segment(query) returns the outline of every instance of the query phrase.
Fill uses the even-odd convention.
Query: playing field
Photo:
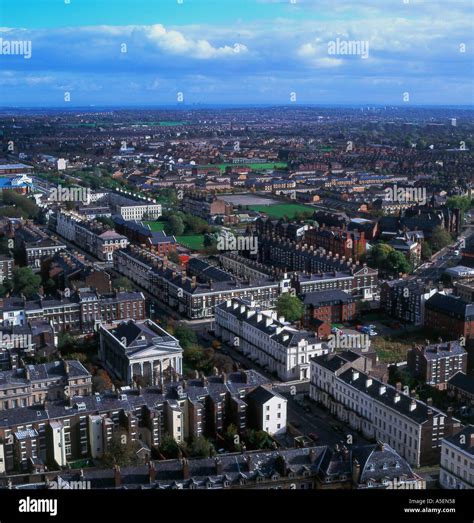
[[[314,212],[314,208],[308,206],[297,204],[276,204],[274,205],[253,205],[249,207],[251,210],[264,213],[270,216],[270,217],[279,218],[286,216],[291,219],[298,213],[308,212],[310,213]]]
[[[204,235],[189,235],[187,236],[177,236],[176,239],[178,243],[189,249],[194,250],[200,250],[204,248]]]
[[[149,226],[152,232],[160,232],[164,230],[164,227],[165,223],[163,222],[149,221],[145,221],[144,224]]]

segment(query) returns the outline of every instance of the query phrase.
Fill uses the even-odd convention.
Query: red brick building
[[[333,289],[334,290],[312,292],[305,295],[304,299],[305,309],[305,321],[307,326],[310,327],[313,325],[319,326],[319,322],[323,322],[330,325],[332,323],[343,323],[353,320],[356,316],[356,303],[354,298],[349,294],[339,289]]]
[[[324,226],[318,228],[310,229],[305,232],[305,242],[308,246],[316,248],[323,248],[334,255],[338,255],[347,259],[351,258],[355,261],[359,261],[361,256],[366,252],[366,240],[364,232],[355,231],[349,231],[344,228],[328,228]]]
[[[474,304],[463,301],[459,296],[447,295],[441,293],[437,293],[425,302],[425,326],[444,333],[448,334],[451,339],[457,338],[458,339],[463,338],[467,343],[474,335]]]

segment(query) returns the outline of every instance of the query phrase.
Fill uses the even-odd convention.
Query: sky
[[[252,104],[472,105],[474,98],[474,0],[0,0],[0,106],[28,107],[129,106]]]

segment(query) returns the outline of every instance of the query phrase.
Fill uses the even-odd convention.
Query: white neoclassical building
[[[99,326],[100,342],[99,356],[108,371],[128,385],[134,385],[134,378],[140,376],[144,378],[145,385],[161,385],[166,381],[174,380],[182,374],[182,350],[179,341],[151,320],[147,319],[142,321],[125,321],[113,326],[107,326],[102,324]]]
[[[314,332],[297,329],[282,317],[278,318],[276,311],[263,311],[254,303],[235,298],[223,302],[215,308],[215,329],[216,335],[222,338],[224,342],[231,344],[235,350],[241,352],[260,366],[276,374],[282,381],[299,380],[308,380],[310,376],[310,358],[331,352],[329,346],[316,336]]]
[[[440,478],[440,483],[443,488],[450,489],[474,489],[474,425],[469,425],[453,436],[443,439],[441,445]]]

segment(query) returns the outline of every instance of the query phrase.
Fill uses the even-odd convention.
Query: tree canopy
[[[287,321],[292,322],[297,321],[301,319],[304,313],[304,304],[298,297],[293,295],[289,293],[285,293],[280,296],[277,302],[277,311],[279,316],[284,316]]]

